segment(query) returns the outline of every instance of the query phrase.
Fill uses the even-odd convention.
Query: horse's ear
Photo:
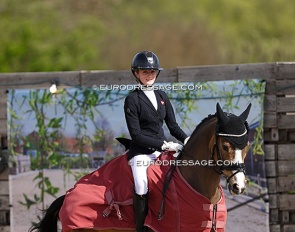
[[[216,108],[217,116],[218,120],[219,120],[225,124],[229,119],[228,118],[224,113],[219,104],[220,103],[217,103]]]
[[[247,108],[239,117],[244,123],[248,117],[250,110],[252,104],[250,103]]]

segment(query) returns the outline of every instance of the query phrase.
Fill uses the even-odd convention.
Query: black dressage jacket
[[[151,102],[142,90],[138,89],[128,95],[125,100],[124,107],[125,117],[130,135],[132,140],[128,156],[128,160],[139,154],[150,154],[157,150],[161,152],[161,147],[166,139],[162,127],[164,120],[169,130],[171,135],[183,143],[187,136],[183,130],[179,126],[176,121],[174,111],[170,101],[166,93],[160,90],[154,90],[157,101],[158,107],[157,111],[154,107]]]

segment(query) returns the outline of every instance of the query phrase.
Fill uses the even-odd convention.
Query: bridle
[[[229,165],[225,165],[221,155],[219,146],[218,145],[218,138],[221,137],[217,132],[215,136],[216,138],[215,143],[212,150],[211,155],[211,159],[213,162],[213,166],[211,165],[205,165],[206,167],[213,168],[212,170],[213,170],[218,174],[222,176],[226,179],[227,183],[229,183],[230,179],[234,177],[237,173],[241,172],[245,174],[246,176],[245,165],[244,163],[230,163]],[[187,156],[194,160],[196,159],[191,155],[184,151],[186,150],[184,148],[180,153],[178,157],[182,154]],[[228,177],[224,172],[226,170],[236,170],[233,174]],[[215,161],[214,157],[215,151],[217,156],[217,161]],[[218,168],[218,170],[217,170],[213,167],[217,166]],[[222,163],[222,165],[219,164]]]
[[[227,183],[229,183],[230,179],[240,172],[244,173],[245,176],[246,174],[245,167],[245,163],[230,163],[230,165],[226,165],[222,162],[222,165],[218,165],[220,161],[225,161],[222,158],[219,146],[218,145],[218,139],[221,137],[227,138],[225,137],[238,138],[246,135],[249,133],[249,129],[248,122],[246,121],[244,122],[245,130],[243,133],[239,134],[234,134],[222,133],[218,130],[220,129],[218,121],[215,128],[215,143],[212,150],[211,154],[211,158],[215,164],[215,166],[219,166],[218,170],[214,169],[213,170],[226,179]],[[226,170],[230,170],[232,171],[237,170],[228,177],[224,172]],[[214,159],[214,152],[216,152],[217,159],[217,163]]]
[[[227,183],[229,183],[230,179],[240,172],[244,173],[246,176],[245,165],[244,163],[232,163],[228,165],[224,165],[224,162],[220,162],[223,164],[221,165],[220,166],[218,161],[224,161],[221,156],[220,149],[218,145],[218,138],[223,136],[225,136],[218,133],[216,133],[215,136],[216,138],[211,155],[211,159],[212,159],[214,164],[219,167],[219,170],[213,169],[213,170],[226,179]],[[236,170],[233,174],[228,177],[224,172],[226,170]],[[217,163],[214,159],[214,151],[216,152],[217,158]]]
[[[214,168],[213,169],[215,172],[222,176],[226,179],[227,183],[229,183],[230,179],[234,177],[236,174],[241,172],[245,174],[246,175],[245,167],[245,163],[231,163],[228,165],[224,165],[224,160],[221,155],[220,149],[218,145],[218,139],[221,137],[238,137],[246,135],[248,132],[247,125],[246,123],[246,127],[245,132],[240,135],[228,134],[223,133],[219,133],[218,126],[219,125],[216,125],[215,136],[215,143],[212,150],[211,155],[211,159],[213,162],[213,167],[212,165],[208,165],[206,166],[211,168],[216,166],[218,167],[218,171]],[[183,148],[179,155],[183,154],[195,160],[195,158],[191,155],[186,152],[185,153],[185,148]],[[233,174],[228,177],[224,172],[226,170],[230,170],[235,171]],[[215,152],[217,156],[217,161],[215,161],[214,156]],[[219,164],[222,163],[222,165]]]

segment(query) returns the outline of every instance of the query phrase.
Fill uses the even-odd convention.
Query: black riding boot
[[[139,195],[135,193],[134,192],[133,203],[134,213],[135,217],[136,227],[136,232],[145,232],[147,231],[147,227],[144,226],[144,222],[147,214],[148,208],[148,199],[147,194],[143,195]]]

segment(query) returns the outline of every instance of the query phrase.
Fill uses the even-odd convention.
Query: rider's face
[[[143,85],[153,85],[156,79],[156,78],[158,71],[159,70],[138,70],[138,72],[136,72],[136,75],[139,80],[140,80]]]

